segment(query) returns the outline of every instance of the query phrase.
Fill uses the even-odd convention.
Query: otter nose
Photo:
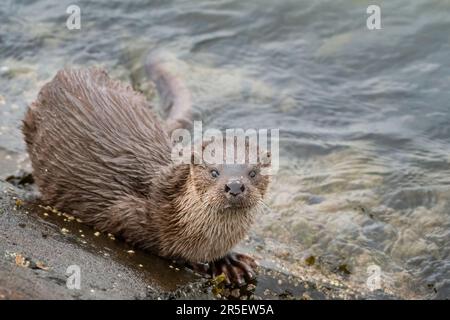
[[[244,184],[237,180],[233,180],[235,181],[228,182],[225,186],[225,191],[226,193],[230,193],[232,196],[236,196],[244,192],[245,188]]]

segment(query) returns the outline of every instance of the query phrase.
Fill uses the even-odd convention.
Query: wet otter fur
[[[202,263],[211,262],[209,272],[214,275],[224,272],[228,279],[242,282],[242,274],[251,278],[254,274],[254,261],[248,256],[230,254],[230,250],[245,236],[261,204],[268,185],[268,178],[260,175],[254,178],[244,177],[246,188],[242,194],[230,196],[228,185],[230,177],[225,166],[211,166],[204,164],[174,164],[171,159],[170,127],[153,111],[145,98],[130,87],[112,79],[102,70],[94,68],[59,71],[52,81],[46,84],[41,90],[36,101],[30,105],[25,116],[22,129],[33,170],[33,175],[44,202],[73,215],[98,230],[114,234],[139,247],[154,252],[163,257],[188,261],[197,271]],[[238,173],[243,176],[250,170],[257,171],[257,167],[243,166]],[[211,177],[211,170],[224,170],[220,177]]]

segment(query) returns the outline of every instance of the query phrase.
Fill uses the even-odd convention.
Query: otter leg
[[[224,257],[216,261],[211,262],[206,265],[202,263],[190,263],[189,266],[195,271],[201,274],[212,276],[214,278],[221,274],[225,274],[225,284],[237,283],[239,285],[243,285],[247,279],[249,281],[255,278],[258,265],[254,259],[248,255],[236,253],[229,253]]]
[[[212,271],[212,276],[214,277],[223,273],[226,277],[226,283],[229,284],[232,282],[241,285],[245,284],[245,280],[250,281],[256,277],[256,270],[258,265],[254,259],[248,255],[236,253],[230,253],[221,259],[210,263]]]

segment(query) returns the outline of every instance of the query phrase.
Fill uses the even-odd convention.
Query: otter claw
[[[249,281],[253,280],[256,276],[256,270],[258,265],[252,257],[242,254],[231,253],[221,259],[208,264],[200,263],[189,263],[189,265],[195,272],[215,278],[221,274],[225,274],[225,284],[229,285],[233,282],[241,286],[245,284],[246,280]]]
[[[240,286],[245,285],[246,280],[251,281],[256,277],[255,270],[257,267],[257,265],[253,258],[246,255],[240,254],[231,253],[219,260],[211,263],[210,264],[213,269],[217,268],[222,271],[226,278],[225,282],[229,285],[232,281]]]

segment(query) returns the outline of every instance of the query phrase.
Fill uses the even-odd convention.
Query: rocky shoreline
[[[371,298],[356,292],[341,284],[331,284],[325,285],[297,278],[285,273],[276,271],[262,264],[257,281],[240,288],[224,286],[219,277],[215,279],[206,279],[174,263],[135,249],[110,235],[97,232],[71,216],[40,204],[35,199],[36,192],[26,175],[8,179],[11,183],[0,180],[0,299],[242,299],[340,299]],[[69,277],[68,268],[74,265],[80,267],[80,289],[68,289],[67,282]]]

